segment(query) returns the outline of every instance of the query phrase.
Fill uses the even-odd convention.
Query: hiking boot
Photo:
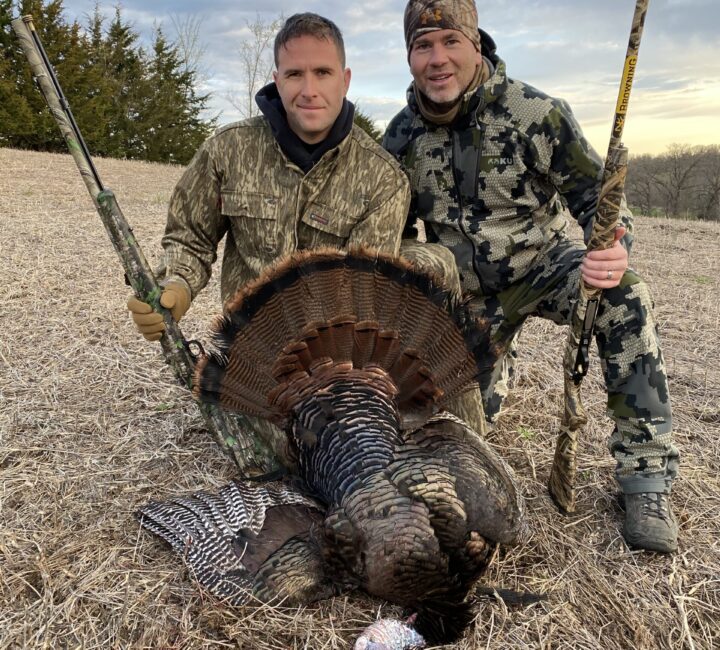
[[[644,493],[628,494],[624,495],[626,512],[623,530],[623,535],[630,548],[650,550],[667,553],[677,550],[678,525],[671,508],[669,494],[656,492],[642,492]]]

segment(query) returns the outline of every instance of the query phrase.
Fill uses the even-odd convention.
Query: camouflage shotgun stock
[[[151,305],[155,311],[163,315],[166,330],[160,341],[165,359],[183,386],[192,387],[195,360],[179,327],[168,310],[162,307],[159,301],[162,290],[112,192],[104,188],[54,72],[35,29],[31,15],[12,20],[12,25],[39,87],[76,163],[112,243],[121,260],[126,276],[137,298]],[[246,420],[238,415],[229,416],[213,406],[198,403],[207,427],[220,446],[228,451],[240,468],[251,474],[277,469],[277,462],[268,446],[251,432]]]
[[[575,492],[576,457],[579,434],[587,421],[587,416],[581,401],[580,388],[583,379],[587,372],[589,360],[589,346],[593,336],[594,326],[602,290],[587,284],[581,279],[578,301],[574,313],[564,355],[564,387],[565,391],[564,412],[549,481],[549,490],[558,507],[565,512],[573,512],[575,508]],[[614,120],[592,232],[588,245],[588,250],[605,250],[613,245],[625,183],[628,152],[621,142],[640,43],[649,0],[637,0],[632,25],[617,102]]]

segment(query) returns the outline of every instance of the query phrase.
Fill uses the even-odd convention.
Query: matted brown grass
[[[144,342],[134,330],[124,306],[128,293],[118,261],[70,157],[0,149],[0,500],[0,648],[138,648],[349,649],[356,634],[379,614],[398,615],[399,609],[356,595],[298,609],[223,606],[201,592],[168,547],[139,528],[131,513],[147,500],[226,483],[235,473],[205,431],[196,407],[162,362],[158,346]],[[535,319],[524,330],[516,385],[492,441],[517,470],[528,505],[533,535],[525,546],[496,556],[482,583],[549,594],[544,602],[516,610],[490,599],[478,603],[476,624],[455,648],[720,648],[720,376],[716,343],[720,337],[720,224],[638,219],[633,263],[653,287],[672,390],[677,440],[682,452],[682,475],[673,499],[681,522],[680,551],[670,557],[628,550],[619,533],[621,517],[606,440],[611,425],[604,412],[598,362],[594,362],[582,394],[592,417],[580,453],[578,513],[563,518],[553,506],[545,489],[562,402],[560,361],[564,331]],[[167,199],[182,170],[177,167],[99,159],[98,166],[106,185],[114,190],[149,259],[157,259]],[[218,311],[219,291],[215,282],[198,298],[182,324],[187,337],[203,338],[212,315]]]

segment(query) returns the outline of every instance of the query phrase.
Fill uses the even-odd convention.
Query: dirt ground
[[[400,615],[398,608],[357,595],[296,609],[222,606],[200,590],[165,544],[140,529],[131,512],[147,500],[224,484],[235,475],[232,466],[206,434],[196,406],[164,366],[158,346],[145,342],[134,330],[125,307],[128,292],[121,269],[70,156],[0,150],[0,648],[136,648],[349,649],[359,631],[379,615]],[[720,381],[718,346],[720,335],[720,224],[638,218],[633,262],[652,287],[670,381],[682,470],[673,498],[681,523],[680,550],[671,556],[629,551],[620,534],[621,515],[606,441],[612,426],[605,416],[598,362],[595,358],[582,394],[591,416],[579,457],[579,502],[576,514],[560,516],[548,496],[546,486],[562,404],[561,355],[565,331],[549,323],[533,320],[522,333],[518,377],[492,442],[515,468],[527,500],[532,536],[523,547],[497,554],[482,584],[547,593],[546,601],[515,609],[491,598],[478,601],[476,622],[455,649],[500,648],[708,649],[720,646]],[[181,171],[178,167],[98,159],[100,175],[117,196],[150,261],[157,261],[168,196]],[[182,324],[186,337],[204,339],[212,315],[219,311],[219,290],[215,281],[195,302]]]

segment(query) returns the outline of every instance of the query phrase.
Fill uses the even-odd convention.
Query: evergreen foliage
[[[358,104],[355,105],[354,120],[353,118],[354,123],[365,131],[372,138],[378,143],[380,143],[382,139],[382,132],[377,127],[372,117],[368,114],[364,112]]]
[[[29,67],[10,25],[12,18],[32,13],[36,28],[82,133],[92,153],[102,156],[168,162],[186,163],[215,126],[215,120],[204,120],[201,116],[210,96],[196,93],[195,70],[185,65],[176,45],[167,40],[161,29],[157,29],[150,52],[139,45],[138,35],[123,17],[120,6],[107,26],[98,5],[84,27],[76,21],[68,22],[63,15],[63,0],[0,0],[0,146],[59,152],[66,152],[66,145],[33,80]]]

